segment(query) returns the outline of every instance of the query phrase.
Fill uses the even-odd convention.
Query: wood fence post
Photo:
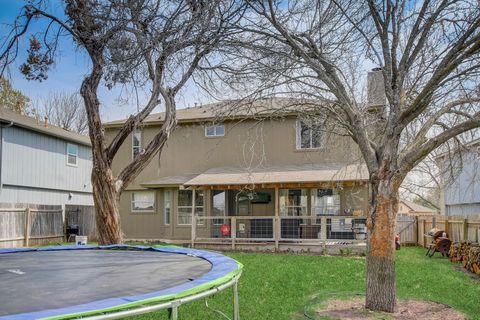
[[[425,247],[426,245],[426,238],[425,234],[426,230],[425,231],[426,227],[426,219],[423,219],[422,222],[422,246]]]
[[[67,233],[66,235],[67,229],[67,221],[66,210],[66,206],[64,205],[62,205],[62,211],[63,229],[63,234],[64,242],[67,242]]]
[[[463,239],[464,241],[468,241],[468,220],[466,217],[463,221]]]
[[[24,240],[24,246],[27,247],[29,246],[29,242],[31,225],[31,210],[30,208],[26,208],[25,213],[25,221]]]
[[[232,216],[231,221],[231,236],[232,246],[232,250],[235,250],[236,234],[236,225],[237,227],[236,217],[234,216]]]
[[[418,216],[414,216],[414,241],[415,245],[418,245]]]
[[[450,229],[451,229],[450,227],[449,216],[446,216],[445,223],[445,231],[453,241],[453,235],[450,234]]]

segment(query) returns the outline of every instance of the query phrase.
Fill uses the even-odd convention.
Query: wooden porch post
[[[231,228],[230,233],[231,231],[232,250],[235,250],[236,242],[236,233],[237,235],[236,227],[237,225],[236,216],[232,216],[231,219]]]
[[[323,240],[326,240],[327,238],[327,218],[323,216],[321,218],[321,231],[320,229],[321,237],[319,237]]]
[[[196,207],[196,190],[194,187],[192,190],[192,209],[191,228],[191,246],[193,249],[195,245],[196,231],[196,219],[195,215]]]
[[[275,203],[275,213],[274,211],[275,216],[273,222],[273,231],[275,242],[275,250],[277,250],[278,252],[279,246],[279,240],[281,231],[279,213],[279,188],[275,187],[274,199]]]

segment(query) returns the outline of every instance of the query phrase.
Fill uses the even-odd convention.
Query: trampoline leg
[[[239,304],[238,293],[238,282],[235,282],[234,287],[233,285],[234,301],[234,315],[233,319],[236,320],[240,320]]]
[[[178,306],[175,306],[170,309],[169,310],[169,319],[172,320],[177,320],[178,318]]]

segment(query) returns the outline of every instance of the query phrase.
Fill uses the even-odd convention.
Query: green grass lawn
[[[363,294],[364,286],[364,259],[357,257],[314,256],[286,254],[250,253],[228,253],[228,255],[244,264],[244,272],[240,281],[239,289],[241,318],[247,320],[256,320],[307,319],[302,315],[306,306],[311,308],[320,301],[330,298]],[[447,304],[464,313],[471,319],[480,319],[480,282],[454,269],[456,265],[439,256],[431,258],[425,257],[423,248],[403,248],[397,252],[397,292],[400,299],[409,298],[431,300]],[[179,319],[225,319],[210,309],[205,307],[204,301],[197,301],[179,307]],[[230,316],[232,312],[232,290],[228,290],[208,299],[210,308],[221,310]],[[129,318],[134,320],[159,319],[168,319],[166,310],[155,313]]]

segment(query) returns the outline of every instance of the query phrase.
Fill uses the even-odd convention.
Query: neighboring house
[[[418,204],[404,199],[400,199],[398,214],[404,215],[417,216],[429,216],[438,214],[438,211]]]
[[[260,99],[250,104],[238,105],[232,109],[228,107],[233,102],[214,104],[177,110],[178,127],[170,137],[160,156],[153,159],[121,196],[120,207],[123,231],[128,239],[153,239],[178,242],[231,238],[232,233],[239,241],[273,241],[277,244],[294,240],[337,239],[353,239],[352,226],[356,221],[355,217],[365,217],[368,209],[368,174],[356,145],[350,137],[325,133],[323,125],[308,120],[296,112],[299,108],[288,108],[289,99]],[[117,172],[136,156],[159,130],[164,114],[151,114],[143,124],[121,147],[113,162],[113,169]],[[125,120],[120,120],[105,124],[107,138],[111,139]],[[196,219],[198,225],[192,229],[192,219]]]
[[[33,118],[21,115],[5,108],[0,108],[0,204],[5,205],[23,206],[32,205],[64,206],[69,205],[93,205],[92,190],[90,180],[92,163],[90,142],[88,137],[48,124],[47,120],[40,122]]]
[[[444,206],[443,210],[445,215],[480,216],[480,139],[476,139],[466,145],[466,150],[456,154],[454,160],[455,166],[458,167],[459,172],[454,172],[452,179],[449,174],[447,180],[444,176],[445,186],[442,191],[443,195]],[[450,164],[452,160],[444,160],[441,156],[438,161],[440,166]]]

